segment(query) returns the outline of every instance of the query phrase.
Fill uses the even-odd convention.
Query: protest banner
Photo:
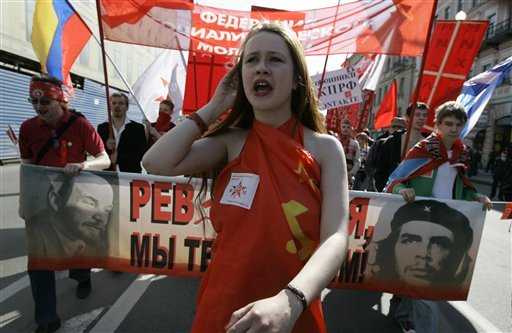
[[[212,256],[215,233],[208,219],[209,197],[202,201],[203,216],[194,201],[201,182],[180,177],[165,177],[135,174],[102,172],[82,172],[76,177],[66,176],[61,169],[26,165],[21,166],[21,211],[26,223],[29,269],[60,269],[98,267],[119,271],[178,276],[200,276],[207,268]],[[412,204],[406,204],[400,196],[384,193],[351,191],[349,207],[349,244],[347,253],[340,253],[345,259],[330,287],[380,291],[425,299],[440,299],[463,300],[467,297],[486,214],[479,203],[473,202],[419,198]],[[509,215],[504,208],[504,214],[486,216],[498,220]],[[289,217],[300,221],[300,214]]]
[[[426,125],[427,129],[432,130],[434,125],[435,109],[444,102],[456,99],[472,67],[474,59],[478,53],[489,23],[488,21],[478,21],[436,21],[433,32],[421,77],[419,80],[419,89],[418,101],[426,103],[429,107],[429,112]]]
[[[331,109],[358,103],[362,102],[361,91],[356,71],[351,67],[347,67],[325,73],[324,79],[322,85],[322,74],[318,74],[310,77],[317,90],[321,85],[321,93],[316,95],[319,96],[319,107],[322,109]]]
[[[363,90],[363,100],[358,118],[358,121],[356,129],[357,132],[361,132],[362,130],[368,126],[369,117],[373,104],[375,96],[375,92],[370,90]]]
[[[341,4],[338,9],[334,6],[297,12],[289,11],[276,11],[257,9],[253,12],[224,9],[199,5],[185,0],[167,0],[161,1],[147,0],[142,3],[120,2],[116,0],[100,0],[101,20],[106,39],[113,41],[158,47],[204,52],[227,56],[237,55],[239,44],[253,25],[268,21],[278,22],[288,26],[295,31],[305,50],[306,55],[318,55],[348,53],[383,54],[392,54],[406,56],[418,56],[422,54],[428,28],[430,16],[434,6],[434,0],[383,0],[376,2],[361,0]],[[340,13],[335,20],[332,14],[336,11]],[[198,16],[199,22],[191,17]]]

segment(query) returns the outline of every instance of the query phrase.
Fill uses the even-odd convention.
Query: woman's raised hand
[[[213,96],[208,104],[209,104],[218,112],[217,116],[218,116],[227,110],[233,107],[237,91],[238,80],[236,67],[233,67],[222,79],[219,83],[217,87]]]

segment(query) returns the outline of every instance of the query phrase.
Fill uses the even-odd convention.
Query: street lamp
[[[466,20],[467,16],[467,14],[463,11],[462,10],[460,11],[455,15],[455,19],[458,20]]]

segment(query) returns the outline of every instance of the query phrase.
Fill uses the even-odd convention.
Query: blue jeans
[[[31,289],[35,305],[35,320],[38,325],[44,325],[55,321],[59,319],[56,307],[56,288],[55,273],[54,271],[40,270],[29,270],[28,272],[31,283]],[[69,271],[69,277],[79,282],[87,281],[90,277],[90,269],[73,269]]]
[[[412,322],[414,325],[416,333],[435,333],[439,332],[439,317],[440,313],[436,302],[426,300],[412,299],[400,297],[400,301],[394,309],[392,315],[397,322],[408,321]]]

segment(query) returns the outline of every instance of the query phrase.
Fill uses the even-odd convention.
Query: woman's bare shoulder
[[[337,138],[328,134],[320,133],[311,130],[311,129],[304,127],[304,143],[305,149],[309,151],[315,158],[319,162],[326,161],[333,157],[333,154],[342,154],[343,150],[341,144]]]

